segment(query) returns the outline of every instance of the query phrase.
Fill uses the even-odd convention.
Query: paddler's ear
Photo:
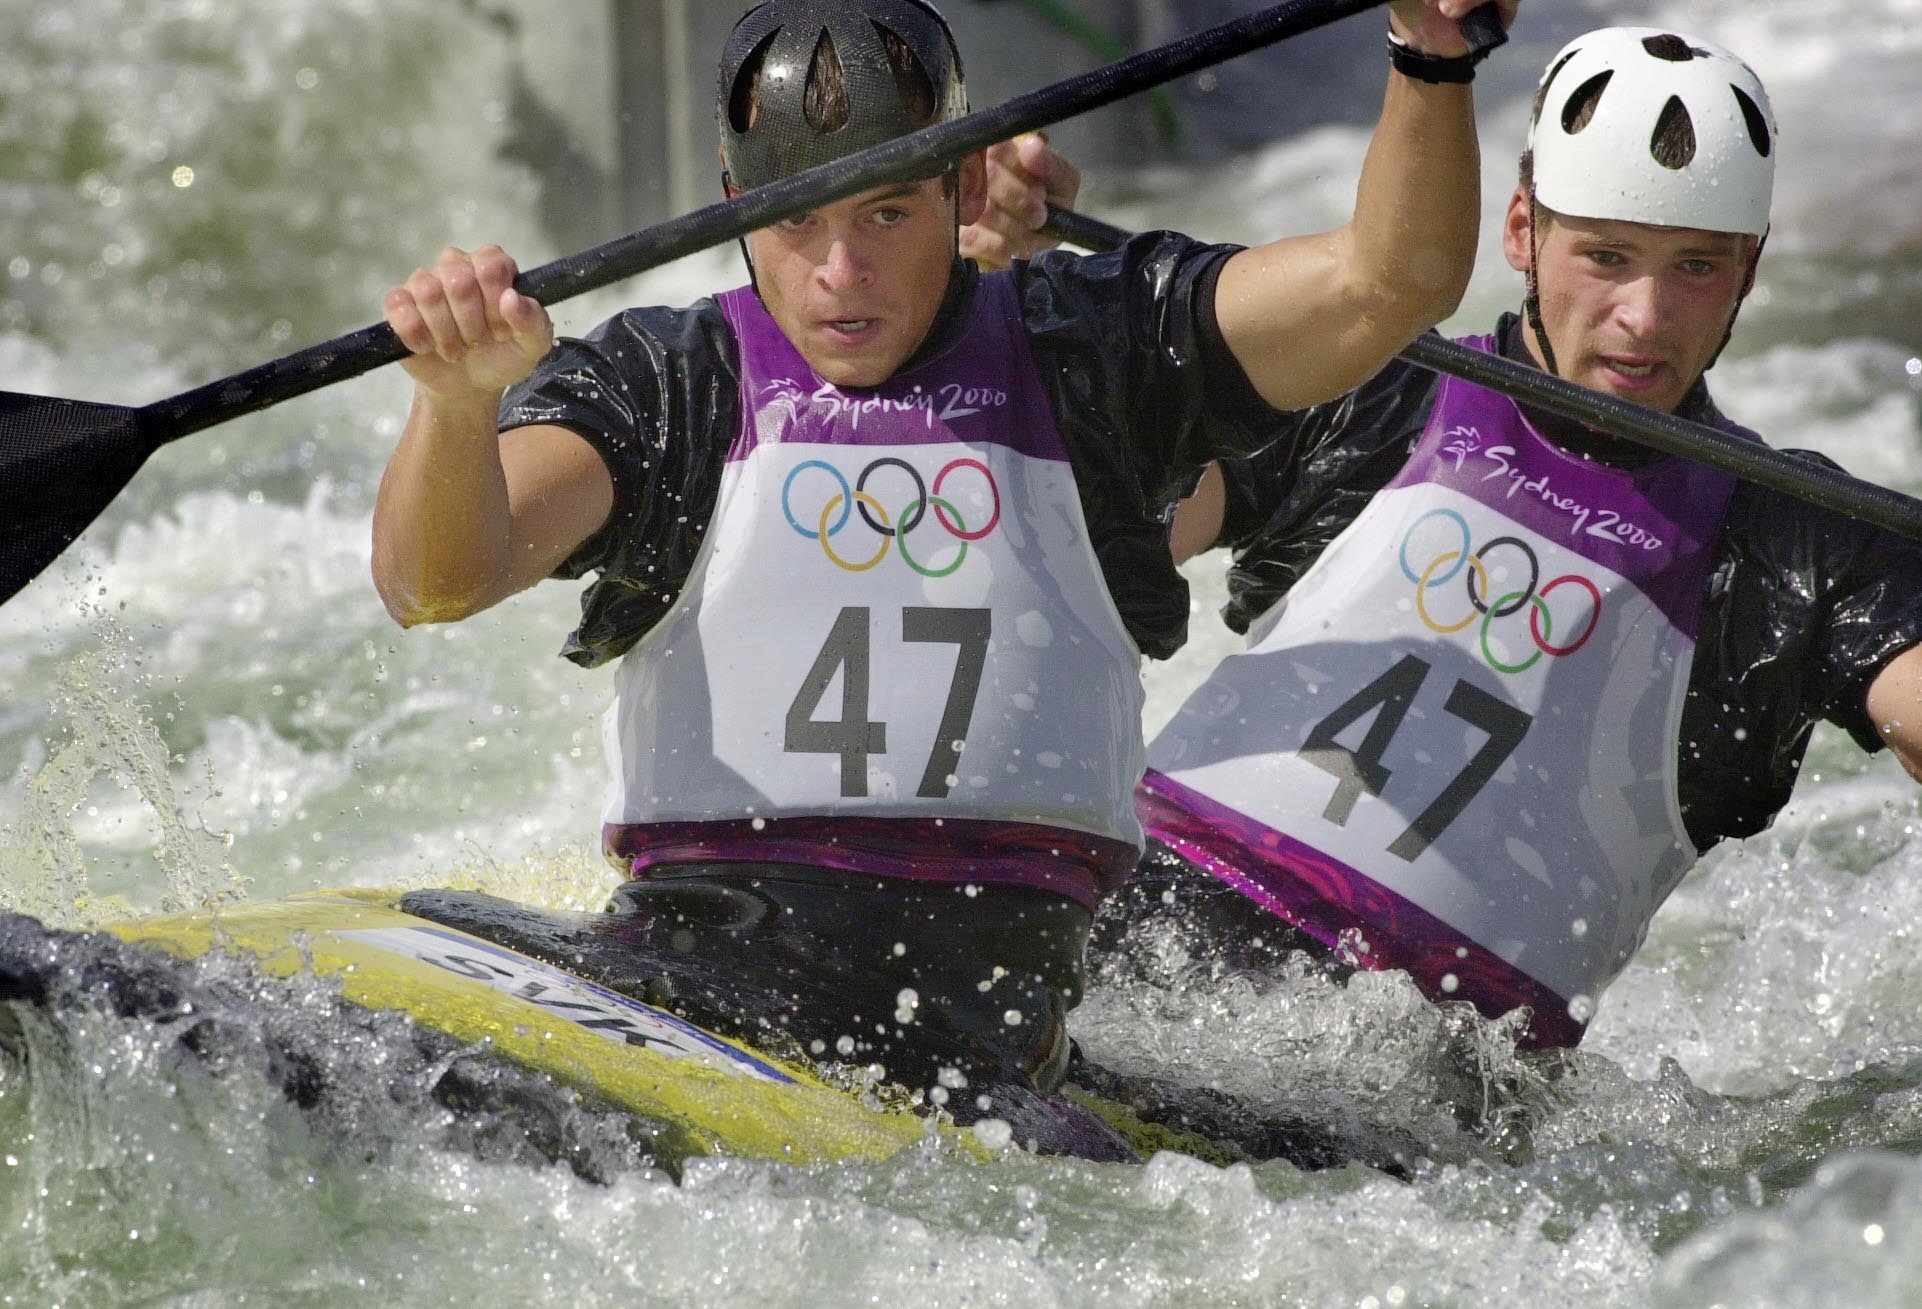
[[[1529,271],[1533,247],[1531,240],[1531,208],[1526,190],[1518,187],[1511,196],[1504,218],[1502,230],[1502,242],[1504,255],[1511,268],[1525,274]]]
[[[963,158],[957,166],[959,194],[958,199],[959,225],[966,226],[979,221],[985,211],[987,202],[986,159],[985,152],[977,152]]]

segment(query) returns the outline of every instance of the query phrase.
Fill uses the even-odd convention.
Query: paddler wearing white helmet
[[[1518,187],[1503,230],[1508,262],[1529,279],[1524,305],[1536,362],[1572,380],[1671,412],[1724,347],[1753,278],[1768,229],[1777,155],[1776,129],[1766,91],[1750,67],[1724,48],[1658,28],[1608,28],[1574,40],[1551,62],[1538,91]],[[1569,238],[1547,250],[1549,260],[1573,243],[1588,252],[1595,241],[1670,242],[1654,255],[1706,255],[1724,276],[1642,282],[1640,290],[1666,296],[1658,332],[1637,333],[1631,320],[1612,333],[1591,320],[1604,311],[1632,315],[1636,307],[1579,303],[1578,284],[1551,277],[1550,303],[1542,304],[1540,271],[1545,237],[1558,220]],[[1729,275],[1740,281],[1718,332],[1702,330],[1690,310],[1721,310]]]
[[[1573,1046],[1683,873],[1718,842],[1763,830],[1787,801],[1815,723],[1827,720],[1922,776],[1922,546],[1847,518],[1398,361],[1345,397],[1285,416],[1269,449],[1213,470],[1174,521],[1178,559],[1219,543],[1233,551],[1226,621],[1251,635],[1249,652],[1225,659],[1152,743],[1140,807],[1152,852],[1097,925],[1096,949],[1122,962],[1148,923],[1173,922],[1200,956],[1266,972],[1304,948],[1335,968],[1403,968],[1435,1002],[1469,1002],[1491,1017],[1526,1008],[1525,1043]],[[1523,307],[1469,342],[1606,392],[1759,441],[1718,412],[1703,377],[1726,343],[1766,238],[1779,149],[1768,94],[1748,64],[1714,43],[1668,29],[1609,28],[1576,38],[1546,68],[1502,236],[1508,262],[1524,276]]]
[[[1005,152],[1003,188],[979,155],[799,215],[746,236],[750,283],[685,308],[635,308],[558,345],[545,309],[512,289],[515,264],[500,248],[449,250],[387,293],[386,320],[413,352],[414,406],[383,480],[373,524],[375,584],[401,625],[462,619],[548,577],[594,576],[566,654],[586,666],[620,661],[604,735],[612,772],[602,846],[627,879],[609,913],[584,926],[454,892],[409,896],[406,906],[661,998],[701,1023],[832,1061],[873,1064],[962,1117],[1003,1116],[1060,1085],[1093,910],[1142,850],[1132,795],[1142,767],[1140,656],[1172,652],[1186,630],[1187,590],[1167,554],[1163,515],[1210,459],[1254,450],[1278,411],[1341,393],[1454,308],[1470,273],[1479,203],[1468,47],[1456,23],[1477,0],[1392,0],[1386,98],[1352,221],[1335,232],[1244,250],[1153,232],[1098,260],[1048,254],[987,274],[960,253],[957,229],[999,206],[1017,230],[1039,221],[1038,140]],[[961,55],[938,11],[921,0],[768,0],[745,11],[724,49],[715,102],[727,192],[754,188],[963,112]],[[1061,1104],[1015,1130],[1047,1148],[1098,1151],[1098,1125]]]

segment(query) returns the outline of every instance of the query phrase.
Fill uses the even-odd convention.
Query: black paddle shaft
[[[1002,141],[1106,106],[1153,87],[1376,6],[1385,0],[1291,0],[944,124],[939,124],[522,273],[515,288],[544,304],[554,304],[872,188],[926,177],[967,155]],[[142,411],[146,426],[163,443],[403,358],[408,351],[388,326],[380,323],[151,405]],[[1486,39],[1505,38],[1498,18],[1480,25]],[[1475,15],[1496,13],[1492,4]]]
[[[515,282],[520,291],[546,304],[557,303],[873,187],[926,177],[974,151],[1124,99],[1149,88],[1377,6],[1384,0],[1291,0],[1009,101],[999,107],[940,124],[524,273]],[[47,566],[111,502],[153,451],[174,440],[400,360],[407,350],[384,321],[140,408],[0,392],[0,603],[9,598]],[[1477,47],[1498,44],[1506,37],[1491,4],[1463,23]]]
[[[1922,540],[1922,501],[1827,466],[1812,463],[1721,430],[1599,392],[1520,363],[1429,334],[1418,338],[1400,352],[1401,359],[1435,372],[1450,375],[1631,441],[1693,460],[1913,540]],[[1092,252],[1112,250],[1128,240],[1133,233],[1098,219],[1051,207],[1045,231]]]

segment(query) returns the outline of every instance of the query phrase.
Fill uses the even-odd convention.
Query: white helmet
[[[1713,44],[1659,29],[1619,27],[1591,31],[1566,45],[1544,74],[1529,135],[1535,195],[1541,205],[1566,215],[1763,236],[1767,230],[1774,171],[1776,132],[1767,94],[1756,74],[1736,56]]]

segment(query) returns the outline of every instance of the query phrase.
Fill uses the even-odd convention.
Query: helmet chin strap
[[[1729,343],[1736,320],[1744,303],[1755,286],[1759,261],[1769,234],[1766,230],[1758,239],[1749,258],[1742,289],[1738,296],[1721,340],[1704,371],[1714,366]]]
[[[736,242],[748,272],[749,284],[757,299],[766,308],[765,301],[759,289],[757,274],[745,235],[737,238]],[[724,198],[732,199],[735,194],[739,194],[732,181],[731,173],[724,168],[721,176]]]
[[[1533,333],[1540,352],[1545,370],[1552,375],[1559,375],[1557,359],[1547,334],[1541,310],[1537,270],[1539,259],[1538,237],[1540,213],[1535,191],[1531,185],[1528,192],[1530,253],[1525,281],[1524,317]]]
[[[961,187],[958,164],[945,175],[953,178],[953,197],[952,208],[953,218],[948,279],[943,289],[943,303],[952,292],[960,261],[960,240],[961,222],[960,199]],[[926,347],[928,338],[940,325],[941,316],[938,311],[935,319],[930,322],[927,332],[909,355],[910,362]]]

